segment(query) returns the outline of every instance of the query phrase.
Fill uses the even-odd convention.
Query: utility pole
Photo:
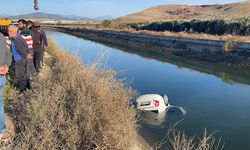
[[[34,8],[35,10],[39,10],[38,0],[34,0]]]

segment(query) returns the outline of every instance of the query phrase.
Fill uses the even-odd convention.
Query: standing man
[[[8,67],[11,63],[11,55],[10,51],[7,47],[7,45],[6,40],[2,33],[0,33],[0,139],[2,138],[6,129],[5,119],[4,108],[3,98],[2,95],[4,87],[6,83],[6,77],[5,77],[8,72]]]
[[[31,35],[31,30],[27,27],[27,23],[26,20],[22,19],[20,19],[19,21],[18,19],[18,23],[19,31],[20,35],[22,35],[26,36]]]
[[[27,22],[27,26],[31,31],[33,24],[34,23],[30,20],[28,20]]]
[[[37,73],[39,73],[41,68],[41,63],[43,58],[43,54],[45,49],[48,45],[47,43],[47,39],[45,33],[40,30],[41,25],[39,24],[41,23],[36,22],[33,24],[32,31],[33,45],[33,49],[34,63]]]
[[[33,41],[31,34],[32,32],[30,31],[32,30],[27,27],[27,23],[26,20],[22,19],[20,19],[19,21],[18,19],[18,23],[19,31],[20,35],[22,36],[28,45],[28,46],[30,50],[32,55]]]
[[[32,57],[33,55],[33,39],[31,33],[32,33],[30,27],[29,29],[30,25],[30,22],[32,25],[32,22],[30,20],[26,22],[24,19],[20,19],[18,22],[18,24],[20,32],[19,32],[20,34],[27,44],[29,49],[29,53],[30,53]],[[26,72],[28,76],[28,81],[29,81],[28,86],[30,89],[30,82],[31,78],[35,75],[36,71],[34,65],[33,59],[29,59],[27,68]]]
[[[8,29],[9,36],[11,39],[11,49],[12,53],[15,63],[15,80],[20,91],[21,92],[25,90],[28,86],[28,78],[27,71],[28,59],[32,59],[32,57],[29,53],[29,49],[27,44],[23,38],[18,34],[18,30],[17,27],[13,26],[9,26]]]
[[[41,26],[40,29],[42,43],[42,47],[41,45],[42,49],[42,59],[41,57],[42,61],[41,59],[41,64],[44,65],[44,55],[46,48],[47,50],[48,44],[47,37],[45,32]]]

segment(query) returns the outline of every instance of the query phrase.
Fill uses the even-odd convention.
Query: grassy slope
[[[136,133],[135,114],[128,104],[134,94],[133,90],[127,87],[120,81],[115,79],[115,72],[111,70],[103,70],[96,64],[89,66],[83,66],[77,58],[61,51],[52,43],[50,43],[49,52],[50,56],[47,60],[47,67],[44,68],[39,78],[34,80],[32,85],[32,89],[21,95],[12,94],[14,91],[10,84],[6,88],[5,95],[8,111],[13,118],[16,129],[16,137],[12,139],[11,144],[3,149],[76,149],[131,149],[132,146],[137,145]],[[0,148],[4,148],[2,144],[0,144]],[[12,101],[10,106],[10,101]]]
[[[158,21],[163,20],[161,21],[174,20],[185,20],[200,19],[200,20],[209,19],[220,18],[229,19],[246,17],[250,17],[250,12],[248,8],[250,7],[250,1],[247,1],[243,2],[230,4],[218,5],[191,6],[185,5],[164,5],[151,8],[144,10],[144,11],[132,14],[116,19],[115,22],[120,23],[143,22],[147,21],[151,22]]]
[[[8,150],[13,149],[35,149],[39,150],[46,149],[68,149],[72,150],[83,149],[105,149],[144,150],[151,149],[149,145],[142,139],[136,137],[135,112],[128,107],[128,100],[134,96],[134,91],[126,86],[120,81],[115,79],[115,72],[111,70],[104,70],[98,67],[98,63],[90,66],[83,66],[77,58],[61,51],[50,40],[49,53],[46,58],[47,67],[44,67],[38,79],[35,79],[32,85],[32,89],[23,94],[18,95],[9,81],[6,87],[4,94],[7,112],[14,122],[15,128],[11,134],[14,135],[7,143],[0,141],[0,149]],[[166,134],[166,136],[155,148],[162,146],[163,143],[168,142],[168,148],[176,150],[183,149],[191,150],[195,147],[200,150],[205,150],[212,149],[217,146],[222,149],[222,144],[216,142],[214,134],[207,134],[206,129],[203,136],[198,142],[192,138],[187,137],[184,132],[176,132],[172,126]]]

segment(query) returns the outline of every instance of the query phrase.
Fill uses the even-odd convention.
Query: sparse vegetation
[[[230,38],[226,40],[224,45],[223,48],[223,52],[227,53],[232,51],[236,49],[238,43],[237,40],[238,39]]]
[[[112,24],[112,21],[110,20],[104,20],[102,23],[103,27],[106,28],[110,28]]]
[[[235,41],[240,42],[250,42],[250,37],[248,36],[237,35],[233,34],[215,35],[210,34],[206,33],[199,33],[191,31],[190,32],[184,31],[177,32],[167,31],[157,32],[159,31],[141,30],[136,30],[135,28],[136,24],[113,24],[110,28],[106,28],[102,26],[104,25],[86,26],[70,27],[68,28],[82,29],[86,29],[103,30],[107,30],[117,32],[124,32],[140,34],[149,35],[150,35],[169,36],[187,38],[199,39],[212,40],[219,40],[226,41],[230,39],[238,39]],[[143,23],[140,23],[139,26],[142,26],[149,23],[147,22]]]
[[[195,142],[195,136],[193,137],[189,137],[183,132],[177,131],[179,132],[173,131],[169,137],[169,140],[172,146],[173,150],[221,150],[224,148],[224,144],[222,144],[220,138],[217,142],[215,137],[214,134],[209,134],[206,129],[201,137],[197,139],[199,139],[198,141],[200,142]]]
[[[120,81],[115,79],[115,72],[111,70],[104,70],[98,67],[98,63],[90,66],[83,66],[77,58],[66,53],[56,50],[54,45],[50,43],[50,57],[48,63],[48,67],[43,70],[41,77],[32,84],[32,89],[17,98],[14,102],[14,117],[16,127],[18,132],[12,143],[12,149],[89,149],[128,149],[136,143],[135,119],[133,110],[129,108],[129,101],[134,93],[132,89],[128,88]]]
[[[176,126],[184,120],[181,120],[177,122],[167,130],[166,134],[162,140],[155,147],[156,150],[163,148],[167,149],[178,150],[223,150],[225,144],[221,142],[221,138],[217,140],[215,136],[215,132],[210,134],[211,133],[208,133],[207,129],[205,129],[202,136],[200,137],[193,136],[191,137],[187,136],[185,132],[177,131],[175,129]]]
[[[228,20],[240,18],[249,17],[250,16],[249,11],[247,11],[250,5],[250,2],[247,0],[237,3],[225,4],[203,5],[192,5],[194,6],[186,5],[162,5],[150,8],[147,9],[142,11],[118,18],[115,21],[119,23],[135,23],[148,21],[151,22],[156,22],[161,20],[165,22],[168,21],[179,20],[186,21],[190,21],[194,19],[199,20],[211,20],[221,18]]]

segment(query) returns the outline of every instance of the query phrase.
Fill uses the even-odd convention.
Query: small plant
[[[229,38],[225,40],[225,43],[222,50],[223,50],[224,53],[228,53],[231,52],[237,48],[238,41],[234,38]]]
[[[96,29],[100,29],[101,28],[101,24],[96,24],[95,27]]]
[[[110,20],[104,20],[102,23],[102,25],[106,28],[110,28],[112,25],[112,21]]]

